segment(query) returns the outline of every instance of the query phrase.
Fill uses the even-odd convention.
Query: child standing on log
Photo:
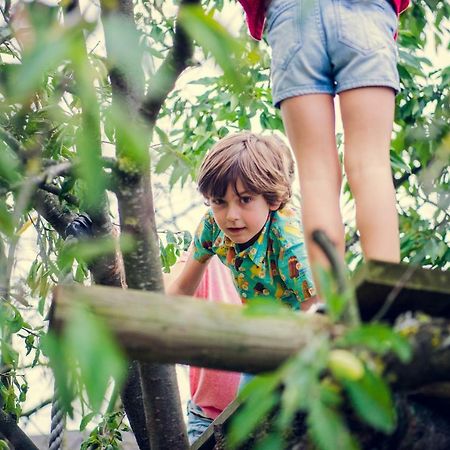
[[[312,266],[329,266],[318,245],[313,243],[311,233],[317,229],[324,230],[334,243],[342,257],[345,251],[344,228],[339,205],[342,175],[336,144],[334,95],[339,94],[341,115],[344,129],[345,149],[344,166],[356,205],[356,221],[365,258],[393,262],[400,261],[398,221],[389,154],[394,114],[395,93],[399,90],[397,63],[396,35],[398,14],[408,6],[410,0],[271,0],[239,0],[245,10],[251,35],[257,39],[261,39],[265,20],[268,41],[272,50],[272,91],[274,105],[280,108],[286,131],[298,164],[302,201],[302,217],[309,259]]]
[[[224,137],[212,148],[201,165],[198,181],[198,188],[205,198],[209,209],[201,221],[196,232],[192,250],[181,272],[167,289],[167,293],[173,295],[193,295],[212,256],[216,255],[231,270],[236,288],[243,302],[247,303],[258,297],[266,297],[286,304],[295,309],[307,309],[315,301],[313,284],[307,261],[299,215],[288,203],[291,196],[291,183],[294,171],[294,165],[289,149],[282,141],[274,137],[267,137],[246,132]]]

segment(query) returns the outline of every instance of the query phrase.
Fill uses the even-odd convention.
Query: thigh
[[[212,422],[212,419],[200,415],[201,409],[195,404],[190,400],[187,405],[187,413],[188,417],[187,426],[187,431],[189,442],[191,445],[205,432],[208,427]]]
[[[292,97],[282,102],[281,109],[283,120],[288,137],[296,157],[301,181],[313,177],[326,178],[340,183],[340,167],[336,145],[335,130],[335,120],[334,101],[332,95],[318,94]]]
[[[345,154],[346,166],[350,168],[358,166],[374,166],[389,163],[389,157],[390,143],[394,118],[395,100],[394,92],[390,88],[374,87],[368,87],[345,91],[339,95],[344,130]]]

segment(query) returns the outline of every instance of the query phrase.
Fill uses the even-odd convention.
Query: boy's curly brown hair
[[[236,184],[239,178],[246,189],[249,193],[262,195],[270,206],[280,202],[280,208],[284,207],[291,197],[292,193],[291,187],[294,176],[294,163],[291,152],[285,143],[275,136],[264,136],[249,132],[243,132],[229,135],[217,142],[207,154],[201,165],[198,178],[198,189],[206,199],[215,198],[223,198],[229,185],[233,186],[234,190],[238,195]]]

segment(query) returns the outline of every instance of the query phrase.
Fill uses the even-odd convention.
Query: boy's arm
[[[190,254],[184,264],[181,264],[181,268],[171,281],[169,279],[169,284],[165,291],[169,295],[186,295],[193,296],[200,282],[208,264],[209,260],[203,263],[198,261]]]
[[[213,242],[215,238],[213,227],[214,220],[210,209],[203,217],[197,228],[186,261],[183,254],[180,262],[176,264],[175,274],[170,277],[166,293],[170,295],[188,295],[193,296],[200,283],[201,279],[211,258],[214,254],[211,248]]]

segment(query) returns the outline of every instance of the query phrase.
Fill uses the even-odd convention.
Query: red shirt
[[[270,0],[238,0],[241,4],[246,14],[249,31],[252,37],[258,40],[262,38],[265,20],[265,13]],[[392,3],[398,15],[408,7],[410,0],[390,0]]]

